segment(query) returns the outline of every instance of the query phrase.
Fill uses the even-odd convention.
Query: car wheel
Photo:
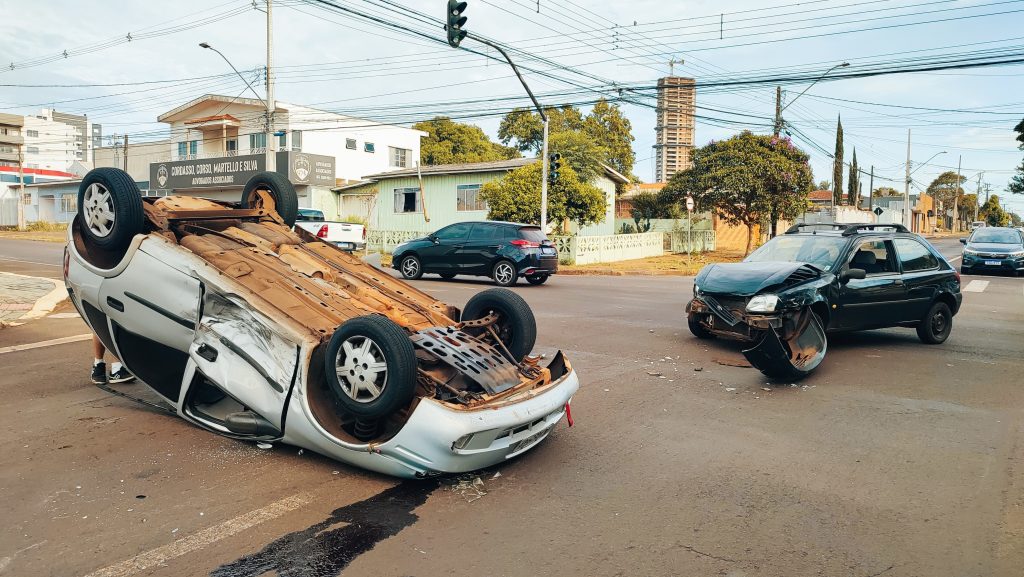
[[[932,306],[924,318],[917,327],[917,333],[921,341],[927,344],[942,344],[948,337],[952,328],[952,321],[953,315],[948,305],[942,302],[936,302]]]
[[[546,274],[539,274],[537,275],[530,275],[525,277],[529,284],[537,286],[545,283],[548,279],[550,275]]]
[[[513,286],[516,282],[518,278],[518,274],[515,265],[509,261],[505,260],[501,260],[493,266],[491,276],[495,283],[503,287]]]
[[[779,352],[787,356],[783,358],[777,358],[765,363],[754,363],[753,358],[750,354],[764,344],[764,339],[753,349],[743,351],[746,358],[766,376],[775,381],[790,382],[801,380],[813,372],[823,361],[827,352],[828,343],[823,323],[817,313],[808,310],[809,317],[803,320],[808,324],[787,339],[785,346]],[[810,350],[816,337],[820,338],[820,348],[812,355],[805,358],[802,353],[794,357],[796,352]],[[763,339],[769,338],[770,334],[765,334]],[[778,344],[782,347],[782,342],[777,340]]]
[[[468,301],[461,315],[461,321],[477,320],[494,313],[498,318],[492,327],[500,340],[518,363],[531,352],[535,344],[537,331],[535,317],[531,309],[524,299],[517,294],[507,289],[488,289],[477,294]],[[483,328],[467,328],[466,332],[475,336],[488,335],[488,331]]]
[[[78,217],[80,221],[82,233],[99,248],[114,251],[121,251],[127,248],[134,236],[143,232],[145,223],[141,194],[135,183],[127,173],[116,168],[105,167],[90,170],[83,179],[79,187],[78,198]]]
[[[415,255],[409,255],[402,258],[400,265],[400,272],[405,279],[414,280],[419,279],[423,274],[421,261]]]
[[[329,342],[325,355],[325,374],[330,390],[347,411],[359,418],[373,419],[385,417],[407,405],[413,398],[416,385],[416,361],[414,347],[405,331],[391,320],[379,315],[367,315],[348,320],[337,329]]]
[[[456,277],[456,274],[452,273],[439,273],[440,278],[444,280],[450,280]]]
[[[274,201],[274,209],[288,227],[294,226],[298,213],[298,206],[297,195],[293,185],[285,176],[274,172],[261,172],[250,178],[245,184],[241,197],[241,207],[246,208],[262,208],[257,191],[267,191]]]
[[[687,321],[690,332],[696,337],[700,339],[711,339],[715,338],[715,335],[705,328],[698,320],[696,314],[691,312],[687,314]]]

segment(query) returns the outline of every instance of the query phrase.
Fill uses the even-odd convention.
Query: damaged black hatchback
[[[724,337],[754,344],[743,352],[750,364],[769,377],[780,380],[795,380],[810,374],[823,360],[828,346],[826,333],[892,327],[914,327],[923,343],[940,344],[948,338],[961,301],[959,273],[926,241],[901,225],[827,225],[796,225],[750,254],[743,262],[706,265],[694,280],[694,297],[687,306],[689,330],[699,338]]]

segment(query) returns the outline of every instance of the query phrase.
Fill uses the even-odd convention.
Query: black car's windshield
[[[1022,243],[1021,235],[1014,230],[990,228],[992,229],[981,228],[975,231],[970,240],[973,243],[1019,244]]]
[[[747,257],[744,262],[784,261],[791,262],[804,262],[809,263],[823,270],[831,270],[848,240],[841,237],[822,235],[780,235],[766,243]]]

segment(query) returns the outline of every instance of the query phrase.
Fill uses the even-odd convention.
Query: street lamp
[[[211,50],[217,53],[232,69],[246,85],[249,89],[264,106],[266,111],[266,126],[265,134],[266,141],[265,145],[266,153],[266,169],[270,171],[274,171],[276,167],[275,159],[273,155],[273,140],[272,113],[270,105],[256,92],[252,85],[238,70],[224,54],[206,42],[202,42],[198,44],[202,48]]]
[[[827,70],[820,76],[816,79],[787,104],[779,110],[779,115],[794,102],[818,82],[834,70],[838,68],[844,68],[850,66],[849,62],[844,62],[833,66]]]
[[[911,182],[911,176],[917,169],[911,170],[912,162],[910,158],[910,134],[908,128],[908,150],[905,187],[904,202],[903,212],[904,216],[903,221],[905,226],[910,224],[910,207],[909,190]],[[938,156],[946,153],[946,151],[940,151],[923,163],[920,163],[918,169],[927,164],[933,159]],[[909,226],[910,229],[913,230],[913,226]]]

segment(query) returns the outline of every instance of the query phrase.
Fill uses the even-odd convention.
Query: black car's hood
[[[766,261],[762,262],[747,262],[711,264],[702,269],[695,279],[696,284],[702,292],[714,294],[728,294],[740,296],[751,296],[768,287],[784,283],[792,274],[803,267],[814,267],[806,263],[779,261]]]
[[[1022,244],[1000,243],[982,243],[967,243],[966,248],[976,251],[994,253],[1005,253],[1014,252],[1022,250]]]

